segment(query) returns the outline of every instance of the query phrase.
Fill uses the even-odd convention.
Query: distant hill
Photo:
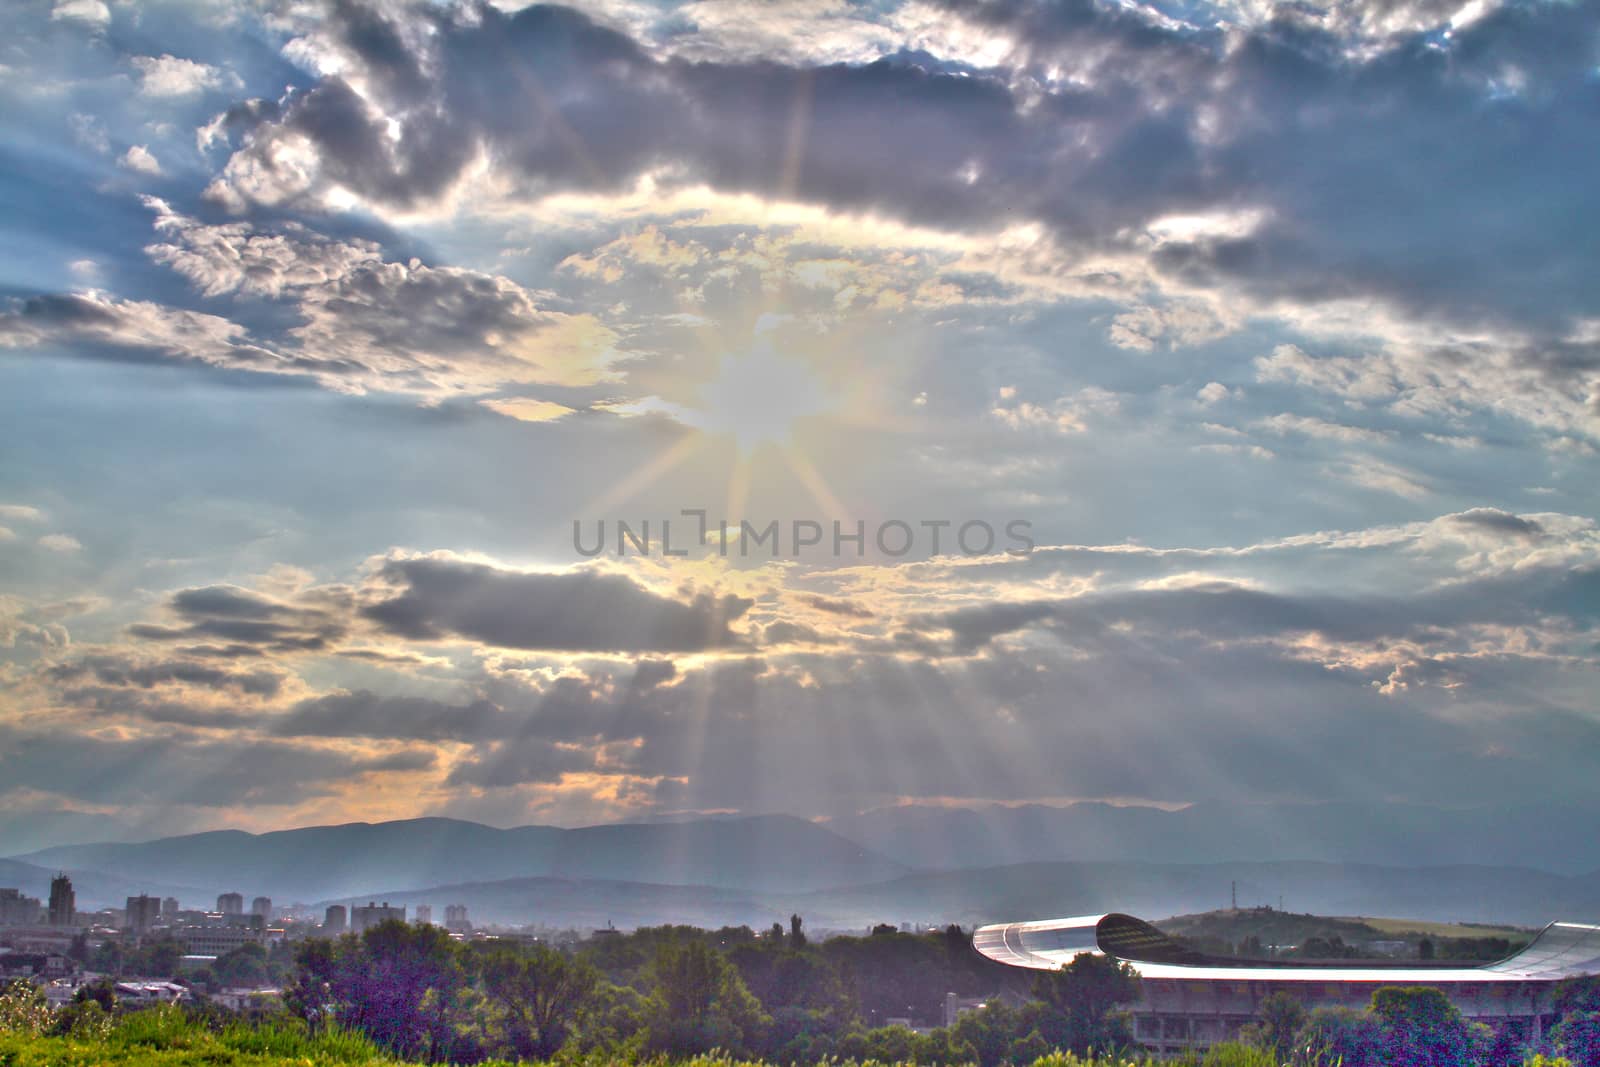
[[[863,929],[878,922],[975,925],[1122,910],[1153,920],[1190,914],[1228,898],[1230,883],[1237,880],[1242,900],[1283,896],[1296,910],[1324,915],[1381,914],[1432,922],[1500,922],[1536,927],[1556,918],[1600,918],[1600,878],[1561,876],[1514,868],[1443,867],[1422,869],[1313,863],[1228,864],[1043,863],[974,870],[911,874],[868,885],[807,891],[752,890],[534,878],[448,884],[421,890],[377,887],[359,897],[413,905],[466,903],[474,920],[584,927],[611,921],[622,927],[680,921],[711,927],[743,923],[762,926],[798,911],[814,931]],[[1328,932],[1343,930],[1335,920]]]
[[[211,893],[235,890],[251,895],[261,893],[284,901],[358,896],[378,888],[396,892],[449,883],[541,877],[754,889],[804,890],[881,880],[901,874],[906,869],[814,823],[785,815],[672,823],[622,824],[573,829],[535,826],[502,830],[466,821],[436,818],[306,828],[255,835],[239,831],[208,832],[140,843],[64,846],[16,857],[37,866],[88,869],[129,878],[189,884]]]
[[[1401,956],[1409,958],[1417,955],[1420,940],[1429,939],[1439,956],[1460,959],[1499,959],[1531,940],[1534,930],[1478,924],[1453,924],[1415,920],[1325,916],[1260,908],[1221,909],[1160,920],[1159,927],[1169,934],[1188,939],[1203,951],[1219,952],[1232,945],[1235,951],[1251,937],[1261,946],[1289,949],[1300,946],[1304,955],[1307,943],[1320,938],[1324,946],[1336,937],[1352,955],[1372,957]]]
[[[1600,837],[1579,831],[1596,823],[1596,812],[1550,806],[1479,809],[1453,809],[1407,804],[1360,805],[1346,804],[1197,805],[1178,811],[1081,802],[1070,806],[1031,805],[954,808],[914,805],[880,809],[828,821],[826,825],[866,847],[912,868],[949,869],[1042,861],[1142,861],[1172,863],[1303,860],[1405,866],[1478,865],[1524,867],[1575,875],[1600,868]]]
[[[1174,864],[1084,862],[1024,864],[982,869],[912,874],[881,884],[814,893],[794,902],[797,908],[856,918],[875,915],[890,921],[955,921],[968,924],[1050,918],[1121,910],[1150,919],[1190,913],[1229,902],[1231,883],[1237,881],[1240,902],[1283,901],[1291,910],[1328,915],[1379,915],[1452,922],[1481,922],[1539,926],[1557,918],[1600,919],[1600,875],[1566,876],[1520,868],[1456,866],[1420,868],[1311,862]]]

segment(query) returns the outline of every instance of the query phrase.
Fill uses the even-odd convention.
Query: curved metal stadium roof
[[[1238,981],[1374,982],[1392,984],[1459,982],[1506,982],[1551,981],[1600,972],[1600,925],[1566,922],[1552,922],[1523,949],[1498,962],[1471,966],[1390,965],[1378,962],[1338,963],[1281,960],[1261,961],[1209,956],[1188,948],[1145,921],[1124,914],[1114,913],[1052,920],[991,925],[980,928],[974,933],[974,946],[988,958],[1014,966],[1052,971],[1087,951],[1126,961],[1145,978]]]

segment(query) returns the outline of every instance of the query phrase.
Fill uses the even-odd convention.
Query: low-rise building
[[[118,1000],[129,1004],[142,1006],[191,1000],[191,994],[187,987],[171,981],[133,980],[131,981],[120,981],[115,984],[115,995]]]

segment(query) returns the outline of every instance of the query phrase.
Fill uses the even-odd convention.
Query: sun
[[[762,339],[747,353],[723,357],[717,376],[701,386],[693,412],[695,424],[708,433],[731,435],[742,453],[747,454],[764,444],[787,445],[791,441],[796,421],[827,412],[831,406],[822,385],[803,361],[778,354],[769,343]]]

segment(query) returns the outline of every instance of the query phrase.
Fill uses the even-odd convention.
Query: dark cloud
[[[787,620],[779,620],[766,625],[762,632],[764,642],[769,645],[794,644],[838,644],[841,639],[836,635],[823,633],[812,626]]]
[[[492,788],[556,782],[566,773],[594,770],[596,761],[595,752],[580,747],[556,744],[525,736],[494,745],[480,755],[463,761],[455,766],[445,780],[445,785],[462,785]]]
[[[633,676],[631,684],[635,687],[641,689],[653,688],[671,681],[678,676],[678,670],[674,661],[644,659],[639,662]]]
[[[244,803],[288,807],[311,797],[329,795],[356,776],[372,773],[425,770],[434,764],[434,754],[423,750],[407,750],[369,757],[279,741],[193,740],[171,737],[118,740],[58,731],[40,735],[9,726],[0,729],[0,779],[13,786],[80,798],[91,803],[226,806]]]
[[[848,600],[827,597],[819,595],[805,595],[800,597],[801,602],[828,613],[861,619],[874,618],[874,613],[863,606]]]
[[[266,698],[276,697],[288,676],[273,670],[232,671],[205,664],[179,660],[169,661],[141,662],[118,656],[96,655],[48,668],[44,674],[54,681],[65,684],[90,677],[105,686],[149,689],[160,685],[173,684],[217,690],[232,690],[245,695]]]
[[[428,741],[465,740],[480,741],[510,733],[513,720],[492,703],[480,699],[460,706],[422,697],[395,695],[380,695],[367,690],[327,694],[299,702],[273,724],[274,732],[282,736],[355,737],[406,739]]]
[[[402,207],[442,195],[480,151],[532,190],[616,188],[669,161],[689,180],[760,194],[779,190],[796,98],[807,99],[811,124],[794,160],[792,194],[843,209],[868,209],[918,223],[970,230],[1028,218],[1045,221],[1075,248],[1105,246],[1165,215],[1259,207],[1268,218],[1252,235],[1168,241],[1155,256],[1161,270],[1188,284],[1242,283],[1268,298],[1311,302],[1362,295],[1465,321],[1499,318],[1561,331],[1575,308],[1592,308],[1593,249],[1568,239],[1570,226],[1595,217],[1595,160],[1581,149],[1597,135],[1591,68],[1598,21],[1587,5],[1507,5],[1445,37],[1417,30],[1358,59],[1338,32],[1290,18],[1231,32],[1156,25],[1132,11],[1078,0],[1065,4],[995,3],[953,5],[950,15],[1015,41],[1017,68],[1004,73],[960,70],[908,55],[861,66],[788,67],[766,62],[694,62],[658,57],[633,40],[564,8],[533,6],[510,16],[484,4],[466,17],[429,10],[392,18],[346,4],[333,12],[337,44],[374,77],[371,100],[332,77],[291,103],[281,120],[260,125],[244,152],[254,180],[283,192],[292,176],[271,172],[273,146],[286,136],[307,137],[318,147],[326,179]],[[1080,75],[1070,84],[1047,83],[1047,71],[1065,66]],[[401,122],[398,142],[383,132],[388,117]],[[1508,69],[1525,80],[1506,88]]]
[[[1467,627],[1479,624],[1506,626],[1532,625],[1557,602],[1573,600],[1570,591],[1576,572],[1565,567],[1535,566],[1513,575],[1495,575],[1465,580],[1404,596],[1269,592],[1221,580],[1192,582],[1168,588],[1124,589],[1064,599],[990,603],[910,618],[899,643],[931,655],[968,655],[986,648],[997,638],[1038,626],[1075,647],[1095,648],[1122,632],[1191,636],[1205,641],[1230,643],[1313,635],[1335,642],[1375,644],[1402,640],[1428,642],[1453,639]],[[1495,524],[1497,534],[1509,528]]]
[[[128,627],[129,635],[152,642],[171,642],[209,638],[250,649],[275,652],[317,652],[330,650],[346,633],[348,622],[339,603],[286,604],[237,587],[216,586],[181,590],[170,598],[167,607],[180,624],[138,623]]]
[[[1451,516],[1451,520],[1459,525],[1517,538],[1534,538],[1544,533],[1543,527],[1535,520],[1521,517],[1495,508],[1476,508]]]
[[[436,640],[456,636],[506,648],[570,651],[659,652],[691,652],[734,646],[742,641],[729,627],[747,612],[754,601],[731,595],[718,597],[702,592],[683,602],[652,593],[628,577],[589,571],[555,574],[517,572],[436,557],[388,561],[379,576],[399,589],[395,594],[361,609],[362,616],[394,634],[414,640]]]

